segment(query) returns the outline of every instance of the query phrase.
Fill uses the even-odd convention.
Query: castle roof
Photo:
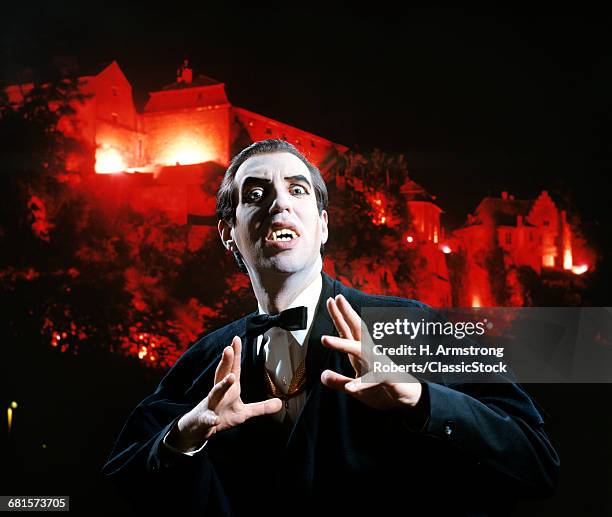
[[[178,90],[209,86],[215,85],[222,84],[221,82],[215,79],[205,75],[199,74],[194,80],[188,83],[183,81],[177,81],[171,84],[162,87],[160,91]]]
[[[436,199],[436,197],[427,192],[424,187],[409,178],[407,178],[400,188],[400,192],[410,201],[424,201],[434,203]]]
[[[203,75],[198,75],[192,82],[178,81],[165,86],[158,91],[150,92],[150,97],[144,108],[145,113],[161,112],[180,109],[185,109],[196,108],[205,106],[226,105],[229,103],[225,90],[225,84],[213,78]]]
[[[511,226],[516,225],[517,216],[521,216],[526,217],[529,213],[533,204],[534,200],[519,200],[512,198],[505,199],[492,197],[485,197],[480,203],[476,209],[475,214],[477,218],[492,218],[494,223],[499,226],[500,225]]]
[[[503,193],[501,198],[489,196],[483,198],[475,210],[474,214],[468,216],[468,220],[460,228],[490,224],[497,226],[509,226],[513,227],[517,226],[517,219],[520,215],[523,219],[522,225],[527,226],[535,226],[527,221],[527,219],[536,200],[524,200],[516,199]]]

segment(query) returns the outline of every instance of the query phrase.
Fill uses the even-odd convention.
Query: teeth
[[[288,241],[294,239],[292,238],[297,238],[297,233],[292,230],[287,228],[272,232],[271,238],[275,241]]]

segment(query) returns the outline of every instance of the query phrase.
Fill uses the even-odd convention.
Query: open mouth
[[[289,228],[283,228],[271,232],[269,236],[268,235],[268,240],[275,241],[290,241],[300,236],[293,230]]]

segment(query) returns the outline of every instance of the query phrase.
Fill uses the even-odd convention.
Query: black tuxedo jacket
[[[267,399],[262,360],[257,358],[255,340],[246,338],[245,325],[248,315],[203,337],[188,349],[162,380],[154,393],[138,404],[122,430],[102,474],[114,481],[138,513],[167,511],[177,515],[291,515],[337,510],[359,514],[389,512],[414,515],[427,514],[476,515],[505,514],[518,498],[550,495],[556,484],[559,460],[543,429],[543,420],[527,393],[517,383],[447,385],[430,382],[425,384],[426,415],[424,420],[416,422],[409,414],[373,410],[351,397],[322,386],[320,373],[327,368],[349,376],[355,375],[347,355],[321,346],[322,334],[338,335],[324,304],[327,298],[342,293],[359,314],[362,307],[386,306],[427,307],[417,301],[394,297],[372,296],[346,286],[323,273],[322,293],[313,323],[306,356],[307,401],[290,431],[269,416],[254,418],[237,427],[213,435],[202,452],[190,457],[172,453],[160,443],[177,419],[201,401],[210,391],[223,348],[238,334],[243,340],[241,380],[242,398],[246,403]]]

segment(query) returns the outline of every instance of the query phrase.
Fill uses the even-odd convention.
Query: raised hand
[[[195,407],[178,420],[177,425],[167,438],[168,443],[174,447],[184,452],[196,450],[208,439],[217,432],[236,426],[253,417],[275,413],[282,409],[282,401],[277,398],[246,404],[241,399],[240,371],[241,367],[241,337],[235,336],[232,341],[231,345],[226,347],[223,351],[221,359],[215,371],[214,385],[208,395]]]
[[[343,295],[337,295],[335,299],[330,297],[327,301],[327,309],[338,331],[340,337],[324,335],[321,340],[323,345],[336,350],[347,353],[355,373],[355,377],[351,378],[330,370],[322,371],[321,380],[325,386],[351,395],[370,407],[382,410],[409,407],[414,407],[420,399],[422,387],[419,381],[415,377],[413,382],[402,383],[390,382],[386,380],[379,382],[368,382],[364,380],[369,367],[365,359],[362,349],[362,332],[361,319]],[[363,336],[364,340],[370,336]]]

